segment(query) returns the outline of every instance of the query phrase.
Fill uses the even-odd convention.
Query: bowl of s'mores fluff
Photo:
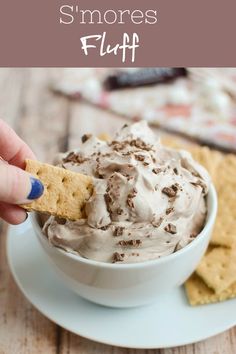
[[[27,160],[26,169],[41,180],[46,188],[41,198],[25,206],[28,210],[34,210],[32,222],[43,249],[67,286],[81,296],[98,304],[115,307],[127,307],[144,305],[153,302],[161,294],[168,292],[184,283],[197,268],[199,275],[203,283],[204,263],[197,267],[205,252],[211,239],[217,211],[217,196],[208,170],[203,167],[206,150],[192,149],[192,155],[187,150],[162,145],[159,138],[155,135],[144,121],[123,126],[117,134],[107,142],[89,134],[84,135],[78,149],[59,155],[55,166]],[[191,294],[195,281],[192,277],[187,284],[187,288],[191,303],[196,304]],[[46,222],[40,223],[40,215],[45,212],[49,214]]]

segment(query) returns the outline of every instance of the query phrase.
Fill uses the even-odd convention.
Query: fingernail
[[[31,190],[27,198],[29,200],[33,200],[38,198],[42,195],[44,191],[44,187],[40,180],[33,177],[30,177],[31,185]]]
[[[26,215],[24,222],[25,221],[27,220],[29,215],[28,214],[27,212]]]

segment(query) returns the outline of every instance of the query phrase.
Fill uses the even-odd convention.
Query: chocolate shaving
[[[161,168],[153,168],[152,171],[153,173],[157,174],[161,172],[162,171]]]
[[[113,150],[118,151],[122,150],[127,146],[127,142],[125,141],[122,142],[114,140],[115,141],[113,141],[109,144],[110,148],[111,146]]]
[[[196,181],[198,182],[191,182],[192,185],[196,186],[200,186],[202,189],[204,194],[206,191],[206,185],[200,180]]]
[[[113,255],[113,263],[121,261],[125,260],[124,259],[124,255],[125,257],[124,253],[120,254],[122,253],[115,252]]]
[[[130,198],[134,198],[137,194],[137,189],[134,187],[130,193],[129,193],[127,197]]]
[[[178,191],[178,190],[180,187],[178,183],[175,183],[175,184],[171,186],[174,191]]]
[[[196,238],[197,234],[196,231],[195,233],[191,233],[190,236],[191,239]]]
[[[127,201],[126,201],[128,206],[131,208],[134,208],[134,203],[132,199],[135,198],[136,194],[137,196],[137,189],[135,188],[134,187],[130,193],[129,193],[127,197]]]
[[[104,231],[108,229],[109,226],[107,225],[100,228],[100,229]]]
[[[161,217],[157,219],[154,218],[151,223],[152,223],[153,226],[157,228],[160,226],[163,220],[163,218]]]
[[[140,246],[142,243],[142,241],[138,239],[137,240],[133,239],[134,240],[122,240],[117,243],[121,246]]]
[[[166,209],[166,215],[169,215],[172,211],[173,213],[174,208],[172,207],[170,207]]]
[[[123,209],[119,208],[117,208],[116,212],[118,215],[122,215],[123,213]]]
[[[128,152],[124,152],[123,151],[122,156],[131,156],[129,155],[134,154],[130,151],[126,151]]]
[[[162,189],[162,193],[166,194],[168,197],[175,197],[176,195],[176,191],[175,191],[170,187],[165,187]]]
[[[107,192],[104,196],[104,198],[107,204],[111,203],[112,201],[112,200],[109,194]]]
[[[177,243],[174,249],[173,253],[174,253],[178,250],[179,244],[180,243]]]
[[[127,205],[131,208],[134,208],[134,204],[132,198],[127,198],[127,202],[126,200]]]
[[[176,175],[178,175],[178,171],[177,168],[174,168],[173,170]]]
[[[165,226],[164,230],[169,233],[172,234],[176,234],[177,232],[176,226],[170,223],[168,224],[166,225],[168,226]]]
[[[82,143],[84,143],[92,137],[92,134],[84,134],[81,139],[82,141]]]
[[[115,228],[113,235],[115,236],[119,236],[123,235],[123,232],[125,228],[120,226],[119,226]]]
[[[168,197],[172,198],[176,196],[179,186],[177,183],[169,187],[165,187],[162,189],[162,193],[166,194]]]
[[[62,160],[64,164],[65,163],[70,162],[74,163],[78,163],[80,164],[86,161],[88,159],[83,157],[79,154],[77,154],[73,152],[71,152]]]
[[[130,142],[130,146],[132,146],[143,150],[150,151],[152,149],[152,145],[148,144],[147,144],[142,140],[138,138],[138,139],[131,140]]]
[[[105,202],[106,202],[107,210],[111,215],[111,209],[109,204],[113,201],[112,200],[109,194],[107,192],[104,196]]]
[[[135,159],[139,161],[144,161],[145,160],[145,156],[141,155],[135,155]]]

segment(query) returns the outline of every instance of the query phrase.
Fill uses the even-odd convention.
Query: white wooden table
[[[55,95],[48,89],[49,74],[47,69],[2,69],[0,71],[0,117],[6,120],[32,148],[40,160],[48,160],[58,151],[62,151],[77,146],[81,135],[86,132],[92,132],[96,134],[104,132],[111,133],[123,124],[124,120],[113,115],[80,102],[71,101],[61,96]],[[8,225],[0,221],[0,354],[98,354],[213,354],[236,354],[236,327],[219,335],[196,344],[171,349],[139,350],[125,349],[99,344],[70,333],[53,323],[42,315],[26,300],[17,287],[10,273],[6,258],[6,238]]]

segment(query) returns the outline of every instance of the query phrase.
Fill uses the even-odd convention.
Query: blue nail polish
[[[27,199],[31,200],[39,198],[43,193],[44,191],[44,187],[40,180],[36,179],[37,178],[30,177],[31,185],[31,190],[27,198]]]

